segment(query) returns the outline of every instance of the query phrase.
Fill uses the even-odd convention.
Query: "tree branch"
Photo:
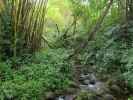
[[[69,56],[69,58],[70,58],[79,53],[80,53],[81,49],[84,49],[88,44],[88,42],[92,40],[93,39],[94,39],[96,33],[99,31],[104,20],[109,11],[109,10],[111,7],[113,3],[113,0],[110,0],[110,1],[106,8],[102,13],[100,17],[99,17],[97,22],[95,26],[94,26],[90,32],[88,32],[89,34],[88,38],[86,38],[88,39],[83,41],[85,42],[83,42],[75,49],[74,53]]]

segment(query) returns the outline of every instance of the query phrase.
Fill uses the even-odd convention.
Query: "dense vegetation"
[[[133,98],[133,29],[133,0],[0,0],[0,100],[46,100],[50,97],[54,95],[56,99],[62,95],[75,94],[76,96],[74,100],[96,100],[90,97],[100,96],[93,93],[84,92],[80,91],[78,80],[78,70],[85,74],[90,72],[96,75],[98,79],[106,84],[110,90],[111,95],[117,98],[112,100],[132,100]],[[115,90],[113,87],[115,83]],[[74,88],[74,91],[70,90]],[[67,98],[62,100],[68,100]],[[109,98],[104,100],[110,100]],[[79,69],[77,69],[79,65]]]

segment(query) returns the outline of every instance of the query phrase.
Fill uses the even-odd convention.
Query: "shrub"
[[[92,41],[90,42],[86,52],[82,58],[83,63],[89,65],[95,65],[97,69],[95,70],[98,72],[104,75],[111,74],[112,76],[115,72],[115,77],[123,79],[127,82],[129,87],[132,88],[133,88],[133,52],[133,48],[132,43],[133,43],[132,29],[132,25],[128,24],[130,25],[128,26],[126,36],[124,36],[122,35],[126,33],[123,33],[124,28],[122,27],[115,27],[117,28],[112,30],[114,31],[108,31],[110,32],[107,36],[107,33],[105,33],[99,36],[97,36],[95,41]]]
[[[71,82],[71,72],[70,67],[71,69],[71,64],[67,61],[65,59],[68,55],[68,53],[63,49],[59,49],[55,50],[49,49],[51,50],[46,50],[46,52],[39,52],[34,55],[31,59],[32,62],[26,64],[22,64],[20,65],[18,70],[12,69],[11,70],[11,65],[7,63],[0,63],[0,67],[1,71],[0,76],[4,77],[4,79],[2,80],[0,80],[0,99],[2,100],[6,99],[23,100],[30,100],[28,99],[36,100],[40,100],[43,95],[45,95],[46,92],[51,91],[60,90],[64,90],[68,87]]]

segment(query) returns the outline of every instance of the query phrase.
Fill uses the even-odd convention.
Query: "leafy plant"
[[[62,91],[69,87],[72,78],[71,75],[71,63],[65,60],[65,59],[68,55],[67,51],[66,51],[63,49],[59,49],[55,50],[49,49],[50,50],[46,50],[46,52],[39,52],[35,54],[31,60],[33,62],[22,64],[20,64],[20,66],[18,70],[12,70],[10,64],[6,63],[1,63],[0,66],[1,71],[0,72],[0,78],[4,77],[3,78],[0,82],[0,96],[1,100],[7,99],[24,100],[22,99],[27,100],[31,99],[34,100],[39,100],[44,96],[46,92],[51,91],[62,90]]]
[[[95,66],[96,67],[96,71],[102,74],[102,76],[104,72],[104,75],[110,74],[113,76],[114,72],[115,74],[114,78],[115,77],[117,77],[125,80],[125,84],[126,82],[130,88],[133,88],[133,68],[133,56],[132,41],[132,33],[130,30],[132,29],[132,25],[130,24],[128,24],[127,33],[126,37],[121,36],[125,33],[123,33],[124,29],[123,26],[117,27],[116,25],[116,29],[111,30],[107,31],[111,33],[107,35],[104,32],[102,36],[101,34],[97,36],[95,41],[91,41],[88,46],[85,53],[83,51],[84,57],[83,55],[81,59],[83,63],[84,64],[91,66]]]

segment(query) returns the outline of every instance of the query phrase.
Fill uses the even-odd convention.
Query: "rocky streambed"
[[[79,80],[79,89],[78,87],[76,91],[75,89],[75,94],[74,92],[72,93],[59,95],[52,98],[46,99],[49,100],[128,100],[122,97],[121,99],[122,92],[121,88],[118,85],[114,84],[110,87],[107,83],[106,85],[106,83],[99,80],[97,78],[94,73],[90,73],[86,74],[81,74]]]
[[[115,97],[111,94],[109,89],[107,85],[104,83],[98,80],[94,74],[92,73],[87,73],[89,74],[84,75],[86,74],[81,74],[80,77],[79,82],[80,82],[79,86],[79,90],[76,94],[72,95],[66,95],[57,97],[55,100],[115,100]]]
[[[80,70],[81,68],[79,67],[77,68],[78,70],[76,74],[78,74],[74,77],[76,77],[76,82],[75,80],[76,86],[73,85],[70,89],[66,90],[69,91],[64,94],[63,93],[59,95],[55,95],[51,98],[46,99],[48,100],[128,100],[125,95],[127,95],[129,94],[125,92],[126,90],[126,88],[124,88],[125,90],[122,89],[117,83],[113,82],[109,82],[100,80],[96,74],[92,72],[83,73],[85,72]]]

